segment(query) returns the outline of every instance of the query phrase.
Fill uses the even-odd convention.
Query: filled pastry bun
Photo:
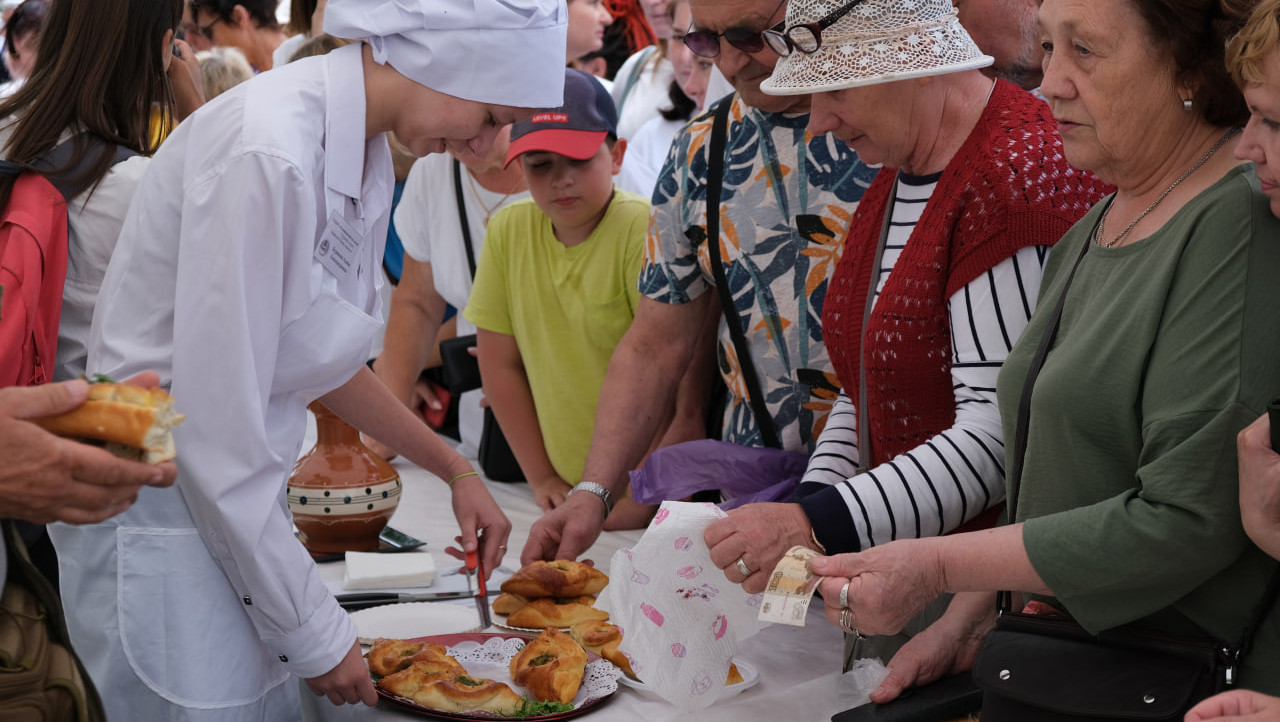
[[[547,628],[536,638],[530,641],[510,663],[510,672],[515,683],[525,686],[533,700],[571,704],[582,683],[588,658],[584,649],[568,635],[553,628]]]
[[[522,568],[501,584],[501,591],[530,599],[547,597],[562,598],[576,597],[580,595],[596,595],[608,584],[608,576],[588,564],[570,560],[557,560],[552,562],[536,561]]]
[[[184,416],[174,411],[172,397],[162,389],[146,389],[121,383],[95,383],[90,386],[88,398],[81,406],[63,414],[33,420],[36,424],[57,435],[80,440],[101,442],[107,449],[120,456],[150,463],[158,463],[172,459],[177,455],[170,429],[184,421]]]

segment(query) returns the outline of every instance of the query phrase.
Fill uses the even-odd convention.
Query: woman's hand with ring
[[[819,585],[824,601],[826,615],[831,624],[844,628],[842,621],[851,618],[841,612],[847,608],[857,623],[857,630],[865,634],[896,634],[934,598],[944,591],[940,564],[933,547],[934,539],[898,541],[858,553],[815,558],[809,562],[810,570],[824,578]]]

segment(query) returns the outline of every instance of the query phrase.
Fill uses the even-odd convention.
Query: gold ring
[[[503,551],[507,550],[507,546],[505,545],[498,545],[497,548],[499,550],[503,550]]]
[[[736,562],[736,567],[738,570],[745,578],[750,576],[753,572],[746,564],[743,558],[741,556]]]
[[[839,591],[839,606],[843,608],[849,608],[848,595],[850,582],[846,582]]]

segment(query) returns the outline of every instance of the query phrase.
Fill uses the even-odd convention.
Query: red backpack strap
[[[68,252],[66,204],[60,192],[40,174],[26,172],[19,176],[6,208],[0,214],[0,284],[4,289],[0,310],[0,386],[43,384],[51,380],[55,359]]]

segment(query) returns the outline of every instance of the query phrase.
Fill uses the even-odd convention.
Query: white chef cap
[[[389,65],[411,80],[437,91],[468,100],[527,108],[559,107],[563,102],[567,12],[565,0],[328,0],[324,18],[324,31],[339,38],[368,39],[376,62]]]

